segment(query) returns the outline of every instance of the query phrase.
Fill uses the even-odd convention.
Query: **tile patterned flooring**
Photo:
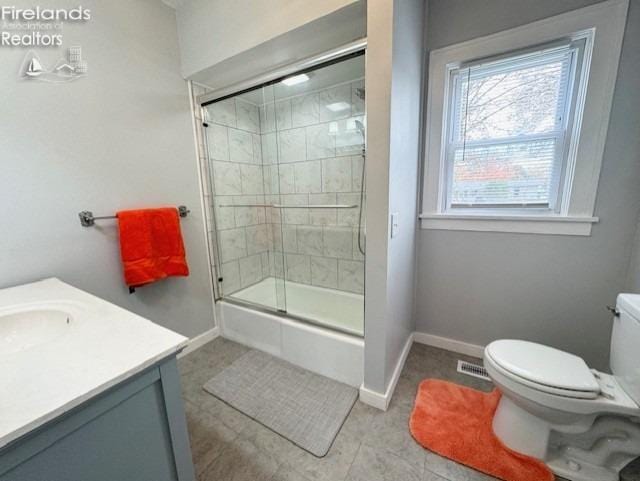
[[[489,481],[493,478],[443,458],[424,449],[414,441],[409,432],[408,423],[418,382],[429,377],[444,379],[486,391],[492,388],[491,383],[455,372],[458,358],[474,362],[476,359],[427,346],[414,344],[408,357],[388,412],[383,412],[357,401],[327,456],[323,458],[316,458],[207,393],[201,387],[206,381],[247,351],[247,347],[221,338],[217,339],[179,360],[187,418],[198,481]]]

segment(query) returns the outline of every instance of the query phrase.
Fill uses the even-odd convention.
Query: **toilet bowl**
[[[484,349],[484,367],[502,395],[493,420],[493,430],[506,446],[516,451],[541,459],[558,475],[573,481],[618,481],[621,468],[640,455],[640,342],[640,295],[620,294],[618,299],[612,334],[610,358],[612,374],[602,373],[592,369],[578,356],[536,343],[518,340],[495,340]]]

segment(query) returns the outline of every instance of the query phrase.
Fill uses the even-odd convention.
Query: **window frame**
[[[593,215],[597,187],[628,6],[628,0],[609,0],[601,3],[488,36],[432,51],[429,60],[428,94],[421,224],[422,228],[551,234],[590,235],[592,224],[598,221]],[[452,73],[484,63],[495,63],[503,59],[513,61],[541,51],[574,48],[568,91],[575,93],[565,98],[562,151],[555,157],[561,163],[554,171],[556,188],[553,193],[555,201],[552,208],[516,205],[497,208],[452,206],[449,200],[453,162],[448,160],[452,123],[451,106],[455,104]]]
[[[575,156],[570,156],[567,140],[576,135],[574,118],[580,89],[585,87],[582,83],[582,68],[586,47],[587,36],[581,38],[556,41],[543,45],[466,63],[461,65],[448,65],[447,70],[449,98],[445,98],[446,107],[443,124],[447,130],[447,138],[446,145],[442,152],[445,168],[440,174],[446,176],[443,182],[445,189],[441,193],[444,212],[523,213],[543,214],[549,212],[559,213],[564,200],[562,183],[567,169],[567,163],[575,160]],[[456,141],[459,116],[460,84],[467,70],[485,64],[498,71],[516,71],[528,58],[535,57],[550,56],[555,55],[569,57],[563,61],[563,69],[570,69],[567,73],[562,75],[566,78],[566,93],[558,104],[561,120],[553,131],[539,134],[530,134],[470,142]],[[454,204],[452,198],[454,161],[457,144],[470,144],[471,148],[484,145],[489,146],[547,139],[553,139],[556,145],[553,162],[550,194],[548,203],[512,204]]]

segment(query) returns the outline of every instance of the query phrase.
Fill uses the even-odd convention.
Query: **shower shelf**
[[[345,205],[341,204],[333,205],[328,204],[326,205],[293,205],[271,204],[257,204],[222,204],[218,207],[261,207],[282,208],[315,209],[347,209],[356,208],[360,207],[356,204],[352,205]]]

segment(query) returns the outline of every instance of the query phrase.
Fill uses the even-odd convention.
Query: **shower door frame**
[[[204,110],[207,105],[243,94],[250,91],[279,83],[285,78],[326,67],[361,55],[366,55],[367,43],[367,38],[365,37],[341,46],[274,70],[247,80],[214,90],[196,97],[196,102],[199,106],[202,120],[204,117]],[[213,274],[214,302],[224,301],[243,306],[265,313],[289,318],[320,327],[325,329],[329,329],[360,338],[364,337],[336,327],[329,327],[319,321],[289,313],[286,309],[286,296],[285,300],[285,309],[274,308],[229,296],[225,296],[220,285],[222,274],[219,270],[221,265],[221,261],[217,234],[212,234],[208,232],[215,260]],[[208,163],[209,161],[208,138],[206,134],[206,124],[200,125]],[[211,206],[207,206],[211,211],[211,217],[214,229],[217,224],[215,209]],[[213,179],[207,179],[210,183],[213,190]],[[286,277],[283,279],[286,286]]]

